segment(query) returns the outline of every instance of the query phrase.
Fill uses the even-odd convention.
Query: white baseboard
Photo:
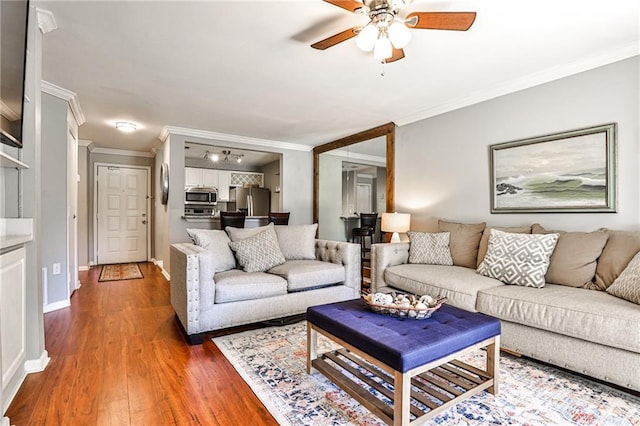
[[[43,313],[46,313],[65,308],[70,306],[70,301],[68,300],[65,300],[61,301],[49,304],[43,306]]]
[[[27,374],[40,372],[44,371],[50,360],[48,353],[45,349],[41,355],[39,359],[25,361],[24,367]]]
[[[79,266],[78,270],[81,271],[88,271],[90,270],[90,266],[86,265],[88,266]]]
[[[151,259],[151,260],[154,264],[155,265],[160,268],[162,274],[169,282],[170,280],[170,274],[164,269],[162,260],[158,260],[154,258]]]

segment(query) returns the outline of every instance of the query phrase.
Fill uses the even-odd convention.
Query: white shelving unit
[[[3,167],[9,168],[28,169],[29,167],[28,165],[6,153],[0,150],[0,165]]]

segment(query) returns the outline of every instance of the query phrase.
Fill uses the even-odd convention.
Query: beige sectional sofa
[[[191,344],[200,344],[206,332],[244,324],[276,319],[305,313],[308,306],[358,298],[360,294],[360,247],[356,244],[315,239],[317,225],[295,225],[287,226],[271,224],[260,228],[243,229],[227,227],[226,231],[193,229],[187,230],[195,243],[173,244],[171,248],[171,302],[181,326]]]
[[[615,231],[602,229],[592,232],[553,232],[558,236],[548,263],[541,288],[507,284],[501,280],[480,274],[478,270],[487,271],[481,265],[490,255],[487,251],[497,246],[500,237],[520,238],[516,234],[537,234],[529,239],[551,233],[538,225],[516,228],[499,228],[508,234],[492,231],[482,224],[462,224],[440,221],[435,234],[448,233],[452,262],[410,263],[412,244],[417,245],[419,233],[409,242],[390,244],[375,244],[372,248],[372,292],[396,291],[445,296],[450,304],[467,310],[480,312],[499,318],[502,323],[502,348],[637,391],[640,390],[640,283],[640,232]],[[516,279],[521,271],[513,274]]]

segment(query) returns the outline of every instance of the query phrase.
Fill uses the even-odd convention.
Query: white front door
[[[105,264],[147,261],[147,240],[148,224],[147,201],[148,175],[146,169],[131,168],[110,166],[98,166],[97,198],[98,202],[97,210],[98,250],[96,258],[98,264]]]

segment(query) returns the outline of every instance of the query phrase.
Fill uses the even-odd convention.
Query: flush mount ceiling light
[[[410,28],[467,31],[475,21],[476,12],[413,12],[406,14],[404,9],[412,0],[323,0],[329,3],[357,14],[369,16],[369,21],[366,25],[350,28],[311,45],[315,49],[324,50],[344,41],[357,36],[356,43],[361,50],[368,52],[373,51],[374,57],[382,62],[389,63],[404,58],[403,48],[408,44],[411,39]]]
[[[203,158],[209,158],[212,162],[216,162],[220,161],[222,154],[222,161],[225,162],[234,161],[241,164],[244,154],[232,154],[230,150],[222,150],[221,155],[217,153],[208,151],[204,154]]]
[[[130,133],[135,131],[137,129],[137,125],[135,123],[129,122],[120,121],[115,123],[116,128],[121,131],[126,133]]]

